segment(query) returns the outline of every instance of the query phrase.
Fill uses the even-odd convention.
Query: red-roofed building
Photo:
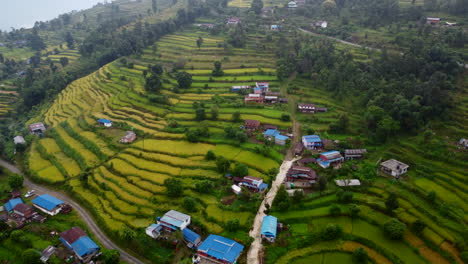
[[[17,218],[24,218],[25,220],[29,219],[35,215],[36,213],[32,207],[26,204],[22,203],[20,203],[15,206],[13,210],[13,215]]]
[[[66,241],[70,245],[77,241],[80,237],[87,236],[85,232],[79,227],[74,227],[70,229],[65,231],[60,234],[60,238],[61,238]]]
[[[260,121],[254,120],[245,120],[245,129],[250,130],[257,130],[259,129],[261,124]]]

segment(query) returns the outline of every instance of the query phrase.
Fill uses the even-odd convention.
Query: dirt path
[[[333,37],[320,34],[303,29],[299,28],[300,31],[305,33],[308,34],[320,37],[324,37],[341,43],[346,45],[353,46],[359,48],[364,48],[369,50],[380,51],[381,51],[381,49],[375,48],[370,47],[346,41]]]
[[[247,264],[260,264],[259,256],[262,248],[261,229],[262,221],[265,215],[264,210],[266,209],[265,204],[267,203],[271,205],[277,193],[279,188],[284,181],[287,172],[292,165],[296,160],[285,160],[281,166],[278,174],[270,189],[258,210],[257,214],[255,218],[253,228],[249,234],[254,240],[251,245],[247,254]]]
[[[91,232],[93,232],[95,236],[103,246],[109,249],[115,249],[119,251],[121,255],[122,260],[128,263],[141,264],[145,263],[134,257],[112,242],[103,232],[94,221],[90,214],[85,209],[75,202],[65,194],[34,183],[25,177],[24,180],[24,184],[27,188],[32,189],[39,193],[47,193],[71,205],[75,211],[77,211],[79,215],[86,224]],[[12,172],[18,174],[22,174],[22,172],[15,166],[5,161],[0,160],[0,165],[6,168]]]

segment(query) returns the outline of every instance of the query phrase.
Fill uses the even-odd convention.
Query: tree
[[[38,251],[34,249],[26,249],[21,255],[21,256],[23,263],[32,264],[40,264],[43,262],[39,259],[41,258],[41,253]]]
[[[187,196],[183,198],[182,204],[183,208],[187,210],[189,212],[195,212],[199,209],[197,209],[197,204],[194,198],[192,197]]]
[[[162,88],[162,84],[160,75],[152,73],[149,77],[146,77],[145,84],[145,89],[150,92],[155,92],[155,93],[159,92]]]
[[[300,190],[296,190],[293,195],[292,197],[292,201],[293,200],[295,204],[299,204],[304,198],[304,192]]]
[[[28,37],[28,41],[29,45],[32,49],[36,51],[40,51],[46,48],[46,45],[42,39],[38,34],[30,34]]]
[[[157,1],[156,0],[152,0],[152,10],[155,14],[157,11]]]
[[[368,263],[368,255],[367,251],[363,248],[359,247],[360,248],[355,249],[353,253],[353,262],[358,263]]]
[[[239,122],[240,121],[240,117],[241,115],[239,111],[237,111],[233,113],[232,116],[232,121],[237,122]]]
[[[353,198],[353,193],[349,191],[341,191],[337,193],[337,197],[338,201],[344,203],[348,203],[352,202]]]
[[[214,64],[214,68],[212,72],[212,75],[215,77],[219,77],[224,75],[224,71],[222,69],[222,63],[219,61],[215,61]]]
[[[8,183],[11,189],[16,190],[21,189],[23,186],[23,176],[17,174],[13,174],[8,177]]]
[[[67,47],[70,49],[74,49],[74,39],[71,33],[69,32],[67,32],[65,36],[65,40],[67,44]]]
[[[327,184],[327,180],[325,176],[320,176],[318,180],[319,184],[319,188],[320,192],[324,191],[326,188]]]
[[[247,166],[245,164],[237,163],[233,171],[233,176],[240,177],[242,177],[247,176],[249,171]]]
[[[254,13],[258,15],[260,14],[262,9],[264,5],[262,1],[263,0],[253,0],[252,4],[251,5],[251,10],[255,12]]]
[[[216,159],[216,155],[215,154],[212,150],[208,150],[205,156],[205,159],[208,160],[214,160]]]
[[[234,232],[238,230],[240,226],[240,224],[239,219],[230,219],[232,220],[228,220],[225,225],[225,229],[230,232]]]
[[[69,59],[66,57],[61,57],[60,59],[60,63],[62,66],[63,67],[67,66],[69,63]]]
[[[389,220],[384,224],[383,229],[385,234],[391,239],[398,240],[403,238],[404,233],[406,230],[406,225],[398,220],[394,218]]]
[[[290,115],[285,113],[284,112],[281,116],[281,121],[288,122],[291,120]]]
[[[202,180],[204,181],[199,181],[195,183],[195,191],[196,191],[203,194],[207,194],[213,192],[213,191],[215,187],[213,182],[208,180]]]
[[[422,221],[418,219],[414,222],[413,222],[411,226],[411,230],[417,235],[421,235],[423,231],[426,226],[426,224]]]
[[[349,118],[347,114],[341,114],[338,121],[336,123],[332,123],[330,126],[330,131],[334,133],[343,133],[347,131],[348,130],[349,122]]]
[[[284,185],[281,185],[274,200],[273,201],[273,206],[277,208],[280,211],[284,211],[288,209],[290,205],[289,196]]]
[[[355,218],[359,215],[360,211],[360,210],[359,206],[355,204],[351,204],[350,207],[350,214],[351,218]]]
[[[387,210],[391,212],[399,207],[399,202],[398,202],[396,194],[392,192],[387,199],[385,203]]]
[[[218,172],[222,173],[223,174],[227,172],[230,168],[231,165],[229,160],[222,156],[218,156],[216,159],[216,164]]]
[[[105,250],[107,249],[103,250],[103,260],[105,264],[119,264],[120,258],[120,252],[117,250]]]
[[[436,192],[432,190],[428,192],[426,196],[427,200],[431,202],[431,203],[435,203],[433,202],[435,201],[437,196],[436,197]]]
[[[217,120],[219,115],[219,110],[218,106],[214,105],[211,108],[211,116],[212,120]]]
[[[325,240],[333,240],[338,238],[342,236],[343,232],[341,226],[334,224],[329,224],[322,230],[321,235],[322,239]]]
[[[200,49],[203,43],[203,39],[200,35],[196,41],[197,47]]]
[[[160,64],[157,64],[153,65],[148,65],[148,68],[150,72],[154,74],[161,75],[163,74],[164,70],[163,66]]]
[[[247,36],[246,32],[244,28],[241,24],[237,24],[234,28],[234,29],[229,31],[228,36],[227,42],[233,46],[237,48],[241,48],[245,47],[246,43]]]
[[[179,197],[183,195],[183,185],[181,180],[173,178],[169,178],[164,181],[164,185],[166,188],[167,195],[170,197]]]
[[[198,121],[202,121],[206,119],[206,113],[204,108],[199,108],[197,109],[196,110],[196,115],[195,119]]]
[[[192,83],[192,75],[184,71],[180,72],[179,71],[176,75],[176,79],[178,83],[180,88],[185,89],[190,88],[190,87]]]

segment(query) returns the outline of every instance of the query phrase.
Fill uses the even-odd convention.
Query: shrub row
[[[65,178],[67,178],[71,175],[68,175],[68,173],[61,163],[57,161],[54,155],[48,153],[44,146],[42,145],[40,141],[38,141],[36,147],[36,149],[39,153],[41,157],[51,162],[61,173]]]
[[[85,160],[78,151],[77,151],[65,142],[56,131],[57,130],[53,129],[49,131],[50,135],[54,138],[57,144],[62,150],[65,154],[76,161],[81,169],[84,170],[88,167]]]
[[[71,128],[67,121],[64,122],[60,124],[63,129],[73,138],[82,144],[89,150],[92,152],[102,161],[106,160],[109,157],[101,151],[99,146],[97,145],[93,142],[80,135],[75,131]]]

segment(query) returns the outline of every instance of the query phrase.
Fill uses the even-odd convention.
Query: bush
[[[216,158],[216,157],[215,153],[211,150],[207,151],[207,152],[205,156],[205,159],[208,160],[215,160]]]
[[[166,188],[167,195],[170,197],[178,197],[182,196],[183,192],[183,186],[181,181],[177,179],[171,178],[164,180],[164,185]]]
[[[239,177],[243,177],[248,175],[248,168],[245,164],[237,163],[233,171],[233,176]]]
[[[182,204],[183,208],[187,210],[189,212],[196,212],[197,210],[197,205],[195,199],[191,197],[187,196],[188,197],[184,197]]]
[[[411,228],[411,229],[415,234],[420,235],[422,234],[422,232],[426,226],[426,224],[422,221],[419,219],[412,223]]]
[[[285,113],[284,112],[281,116],[281,121],[288,122],[291,120],[290,117],[290,115]]]
[[[339,216],[341,213],[341,209],[340,207],[336,205],[332,205],[329,210],[330,214],[334,216]]]
[[[366,250],[360,247],[355,250],[354,249],[353,256],[353,262],[358,263],[367,263],[368,261],[368,254]]]
[[[463,251],[460,255],[461,259],[466,263],[468,263],[468,251]]]
[[[384,224],[383,228],[385,235],[391,239],[397,240],[402,239],[406,230],[406,225],[398,220],[394,218],[389,220]]]
[[[240,226],[240,223],[238,219],[230,219],[232,220],[228,220],[225,225],[225,228],[227,231],[234,232],[238,230]]]
[[[38,251],[34,249],[28,249],[24,251],[21,256],[22,257],[23,263],[32,264],[42,264],[42,261],[40,260],[41,256],[41,253]]]
[[[273,201],[273,207],[279,210],[280,211],[284,211],[288,209],[290,205],[289,198],[289,196],[284,185],[281,185],[275,198]]]
[[[23,176],[16,174],[15,174],[8,177],[8,183],[10,187],[11,188],[15,190],[21,189],[23,186]]]
[[[337,193],[337,198],[339,202],[346,203],[351,203],[353,199],[353,193],[349,191],[341,191]]]
[[[321,234],[321,238],[324,240],[332,240],[337,239],[341,237],[343,233],[342,227],[338,225],[334,224],[329,224],[322,230]]]

